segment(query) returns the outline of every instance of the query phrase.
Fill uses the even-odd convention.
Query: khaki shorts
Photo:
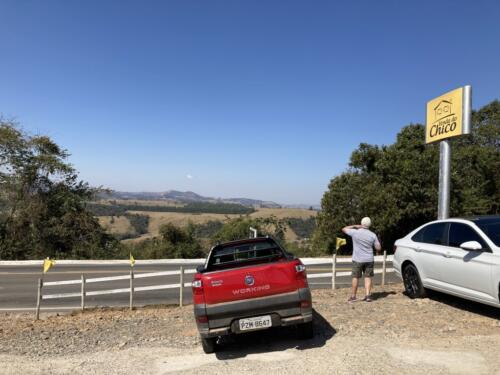
[[[374,275],[374,262],[366,262],[360,263],[353,261],[352,264],[352,277],[355,278],[361,278],[363,274],[366,277],[373,277]]]

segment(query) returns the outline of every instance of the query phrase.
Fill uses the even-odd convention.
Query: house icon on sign
[[[444,117],[448,116],[452,114],[452,102],[447,100],[441,100],[441,102],[434,108],[435,114],[435,120],[438,120]]]

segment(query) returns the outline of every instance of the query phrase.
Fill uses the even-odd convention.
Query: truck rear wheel
[[[203,351],[208,354],[213,353],[215,352],[216,346],[216,342],[217,338],[204,338],[202,337],[201,339]]]
[[[312,321],[306,323],[300,324],[297,326],[298,332],[298,338],[303,340],[308,339],[312,339],[314,335],[313,329],[313,325]]]

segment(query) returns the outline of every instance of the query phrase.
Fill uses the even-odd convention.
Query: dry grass
[[[125,216],[118,216],[120,217],[114,216],[113,218],[115,222],[111,223],[111,216],[99,216],[98,219],[100,224],[104,227],[107,232],[114,234],[124,234],[133,232],[134,230],[129,221]]]
[[[204,213],[199,214],[176,212],[160,212],[138,211],[128,211],[129,213],[150,216],[148,232],[137,238],[124,240],[124,242],[136,242],[150,237],[158,236],[160,226],[169,223],[181,227],[185,226],[190,222],[197,224],[202,224],[211,221],[224,221],[238,217],[241,215],[236,215]],[[316,216],[317,212],[303,209],[283,208],[258,208],[257,211],[248,216],[255,218],[264,218],[274,216],[280,219],[292,217],[305,219],[311,217]],[[115,224],[110,224],[110,217],[99,217],[101,224],[111,233],[128,233],[126,228],[130,228],[130,224],[125,217],[115,218]],[[294,231],[287,225],[287,230],[285,235],[286,241],[296,241],[298,238]],[[136,201],[141,205],[146,203],[153,205],[151,202],[159,202],[157,201]],[[119,202],[128,202],[128,204],[134,204],[135,200],[125,201],[116,200]]]
[[[255,212],[250,215],[250,216],[255,218],[260,217],[264,218],[266,217],[275,216],[279,219],[287,218],[288,217],[295,218],[299,218],[306,219],[310,217],[314,217],[317,215],[317,211],[311,210],[291,208],[260,208]]]

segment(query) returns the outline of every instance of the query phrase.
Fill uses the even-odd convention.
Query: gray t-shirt
[[[353,245],[353,253],[352,260],[359,263],[372,262],[374,261],[373,248],[376,244],[380,245],[377,237],[374,233],[364,227],[359,229],[349,229],[345,233],[352,237]]]

